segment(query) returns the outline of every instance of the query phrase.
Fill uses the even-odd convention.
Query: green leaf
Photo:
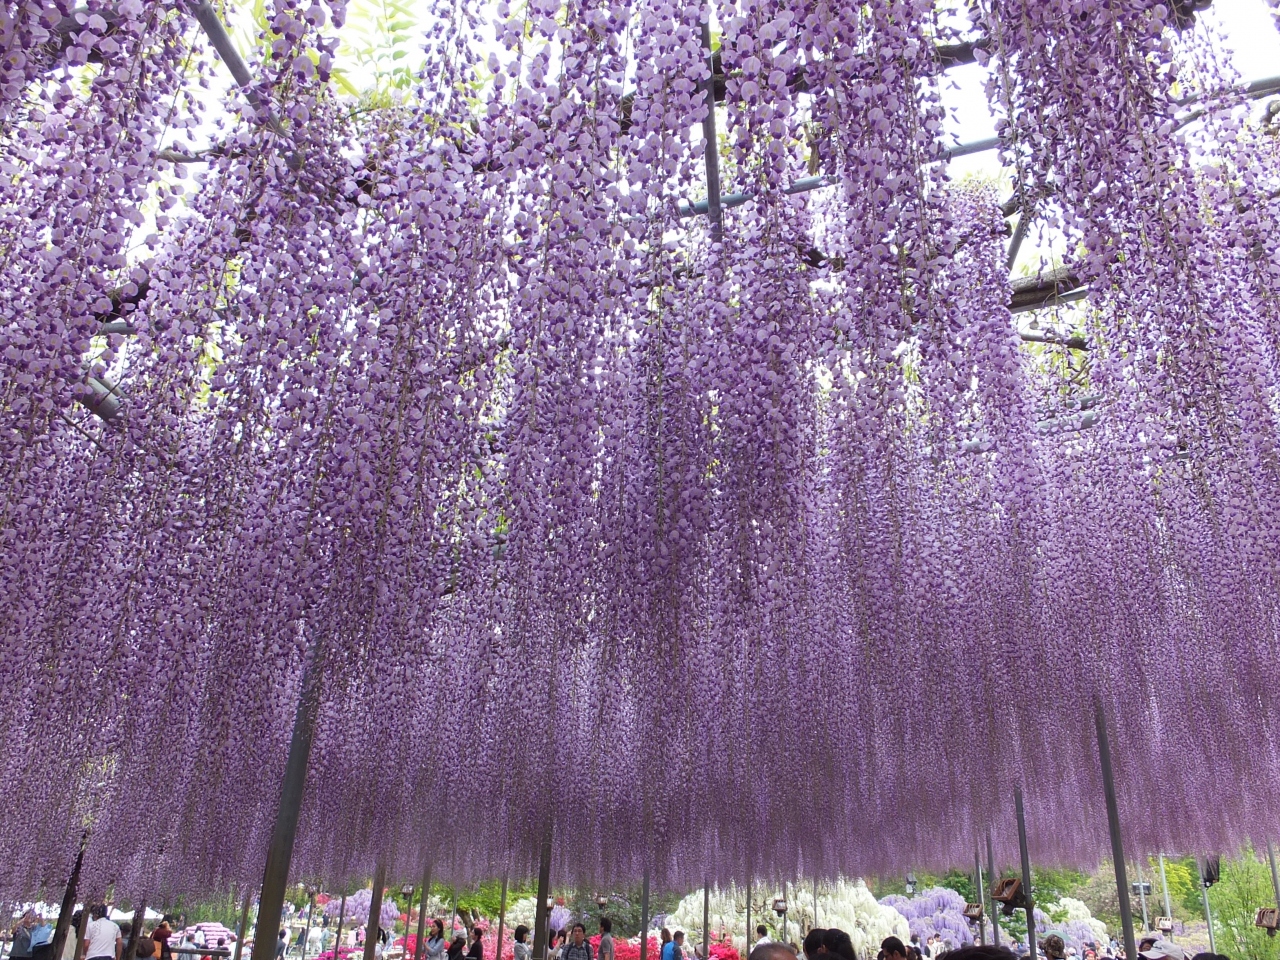
[[[330,71],[331,80],[344,92],[355,97],[360,97],[360,92],[347,77],[345,71],[335,68]]]

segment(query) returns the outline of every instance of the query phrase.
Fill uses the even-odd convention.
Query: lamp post
[[[609,898],[602,894],[597,894],[594,899],[600,913],[603,915],[605,907],[609,904]]]
[[[1209,945],[1209,952],[1216,953],[1216,940],[1214,932],[1212,912],[1208,895],[1208,888],[1217,878],[1210,879],[1210,872],[1198,857],[1197,864],[1201,888],[1203,908],[1208,931]]]
[[[788,906],[785,897],[774,898],[772,906],[774,911],[780,918],[782,925],[782,938],[784,943],[788,943],[787,928],[787,918]]]

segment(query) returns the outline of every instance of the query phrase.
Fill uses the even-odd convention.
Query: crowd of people
[[[8,960],[121,960],[128,955],[132,937],[132,919],[121,922],[112,921],[105,903],[90,906],[88,918],[78,909],[73,915],[59,954],[55,957],[55,926],[36,908],[26,909],[10,932]],[[213,943],[206,943],[203,932],[198,929],[184,933],[178,943],[172,943],[174,932],[170,917],[166,916],[150,930],[140,929],[134,956],[141,960],[195,960],[207,956],[229,955],[231,946],[226,938],[219,938]]]
[[[771,940],[766,926],[759,924],[748,960],[823,960],[868,960],[858,956],[849,933],[835,928],[810,928],[800,945]],[[1008,946],[958,946],[938,933],[924,939],[912,934],[907,944],[895,936],[884,939],[874,960],[936,960],[944,956],[949,960],[1018,960],[1030,952],[1016,940]],[[600,942],[594,954],[584,923],[577,923],[567,930],[550,931],[547,960],[615,960],[611,920],[600,919]],[[1037,942],[1042,960],[1126,960],[1124,949],[1114,941],[1085,943],[1082,953],[1067,947],[1061,935],[1052,934]],[[1202,952],[1191,955],[1175,942],[1152,935],[1138,941],[1139,960],[1231,960],[1224,954]],[[695,948],[687,950],[684,931],[661,928],[659,952],[652,960],[708,960]],[[530,928],[522,924],[515,929],[514,960],[533,960]],[[441,960],[429,939],[426,960]],[[475,953],[467,953],[465,960],[483,960],[476,944]],[[437,922],[436,942],[442,942],[443,927]],[[461,953],[455,956],[451,953],[447,960],[463,960]]]
[[[800,946],[769,940],[765,926],[757,927],[757,940],[747,960],[795,960],[801,952],[805,960],[858,960],[849,935],[841,930],[816,928],[809,931]],[[947,960],[1015,960],[1026,955],[1015,942],[1011,947],[974,945],[955,948],[941,936],[931,937],[922,945],[916,935],[907,944],[895,935],[882,940],[876,960],[921,960],[946,956]],[[1189,956],[1181,946],[1167,939],[1150,936],[1138,941],[1138,955],[1141,960],[1231,960],[1225,954],[1202,952]],[[1076,951],[1068,950],[1061,936],[1054,934],[1039,941],[1039,954],[1046,960],[1071,960]],[[1087,943],[1081,960],[1125,960],[1125,952],[1116,944]],[[681,960],[678,956],[670,959],[664,954],[661,960]]]

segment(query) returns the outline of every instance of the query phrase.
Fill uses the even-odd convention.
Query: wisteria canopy
[[[344,14],[340,0],[266,0],[252,76],[219,98],[227,72],[184,0],[7,0],[0,10],[0,638],[4,892],[62,884],[85,837],[83,889],[191,893],[260,881],[305,666],[318,678],[319,708],[292,875],[337,884],[387,864],[389,878],[530,875],[550,828],[557,883],[681,882],[967,864],[986,830],[1012,863],[1012,787],[1024,787],[1032,855],[1043,862],[1095,862],[1107,846],[1092,706],[1098,697],[1109,720],[1128,849],[1206,851],[1272,835],[1280,821],[1280,606],[1280,143],[1194,3],[1139,0],[970,0],[959,15],[930,0],[526,0],[434,0],[419,71],[398,95],[352,96],[331,74]],[[941,91],[958,58],[982,68],[1011,185],[951,176]],[[1062,257],[1012,282],[1007,248],[1029,229],[1059,236]],[[707,89],[718,101],[715,158],[725,204],[705,204]],[[1013,310],[1046,306],[1030,343]]]

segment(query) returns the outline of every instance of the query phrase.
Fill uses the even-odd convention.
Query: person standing
[[[585,926],[580,922],[573,925],[568,943],[561,950],[561,960],[594,960],[590,943],[586,941]]]
[[[432,920],[431,931],[426,941],[426,960],[443,960],[446,944],[444,936],[443,922],[439,918]]]
[[[92,907],[90,913],[91,919],[86,928],[81,954],[81,960],[120,960],[123,939],[119,926],[110,920],[107,915],[107,908],[105,904],[97,904]]]
[[[171,947],[169,941],[173,933],[172,928],[166,915],[152,933],[152,938],[158,946],[158,960],[173,960]]]
[[[521,924],[516,927],[514,937],[513,960],[532,960],[532,949],[528,941],[530,931],[527,925]]]
[[[482,929],[477,925],[471,929],[471,942],[466,955],[467,960],[483,960]]]
[[[276,960],[284,960],[285,955],[287,948],[287,932],[285,928],[281,928],[278,935],[278,939],[275,951],[275,956]]]
[[[38,912],[35,915],[35,921],[30,934],[30,955],[33,960],[52,960],[52,952],[54,932],[54,927],[46,921],[42,914]]]
[[[612,927],[611,919],[603,917],[599,920],[600,938],[597,953],[598,960],[616,960],[613,937],[611,933]]]
[[[756,928],[757,939],[754,945],[755,947],[767,945],[773,942],[768,936],[767,927],[760,923]]]
[[[11,931],[11,946],[9,957],[13,960],[30,960],[32,953],[31,943],[33,930],[35,929],[37,920],[34,910],[28,909],[22,915],[18,922]]]

